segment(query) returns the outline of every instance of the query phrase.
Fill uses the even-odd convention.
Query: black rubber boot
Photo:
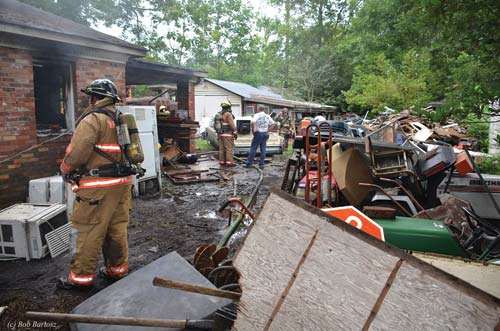
[[[84,290],[91,288],[92,284],[88,285],[83,285],[75,283],[69,280],[68,277],[62,277],[57,280],[57,287],[60,289],[69,290],[73,289]]]
[[[127,274],[119,276],[117,276],[109,275],[107,272],[107,268],[103,266],[104,267],[99,268],[97,273],[99,277],[107,279],[112,281],[116,281],[121,279],[127,276]]]

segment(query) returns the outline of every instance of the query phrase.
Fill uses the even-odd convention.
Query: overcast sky
[[[269,5],[266,0],[249,0],[248,3],[253,7],[255,11],[269,17],[273,17],[279,14],[279,10]],[[101,32],[120,38],[122,37],[122,32],[121,28],[115,26],[111,27],[106,27],[102,25],[95,26],[91,26],[95,29]]]

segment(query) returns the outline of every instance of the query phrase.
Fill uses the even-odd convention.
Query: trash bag
[[[192,164],[196,163],[198,158],[196,154],[184,154],[178,159],[178,163],[185,164]]]

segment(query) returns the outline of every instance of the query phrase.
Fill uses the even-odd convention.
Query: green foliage
[[[479,143],[480,151],[488,154],[489,140],[489,127],[488,118],[484,116],[478,117],[474,114],[470,113],[462,123],[466,125],[467,129],[467,135],[471,137],[478,139]]]
[[[389,61],[384,54],[379,54],[374,57],[371,63],[364,66],[358,66],[355,70],[352,84],[350,90],[344,92],[347,102],[364,110],[368,110],[372,109],[375,113],[383,111],[385,106],[396,109],[420,108],[432,100],[427,88],[427,81],[430,75],[429,64],[429,58],[424,54],[419,54],[414,51],[409,51],[404,56],[401,63],[394,64]]]
[[[483,174],[489,174],[500,175],[500,154],[496,154],[491,156],[485,157],[481,157],[478,162],[478,160],[476,160],[479,171]]]
[[[137,85],[132,88],[132,95],[136,98],[144,97],[149,95],[148,92],[149,90],[147,86],[143,85]]]
[[[441,107],[437,107],[437,108],[434,112],[429,112],[423,109],[415,109],[414,111],[416,115],[423,118],[427,118],[433,123],[438,123],[443,125],[446,124],[449,119],[453,118],[453,113],[449,108]]]
[[[461,53],[457,58],[454,65],[451,69],[451,79],[454,84],[448,87],[447,96],[447,106],[454,111],[455,114],[461,114],[466,115],[471,112],[479,116],[488,111],[489,105],[491,98],[496,96],[497,91],[487,91],[487,89],[494,88],[488,82],[492,80],[491,73],[477,57],[466,53]]]
[[[197,151],[212,151],[216,149],[207,141],[208,140],[203,139],[196,139],[195,142],[195,147]]]
[[[428,115],[436,121],[444,122],[448,116],[464,119],[470,112],[479,116],[488,112],[491,101],[498,101],[500,88],[500,66],[498,46],[500,42],[500,7],[497,0],[416,0],[412,1],[390,0],[268,0],[279,11],[279,15],[266,15],[254,12],[244,0],[20,0],[83,24],[100,24],[121,27],[125,39],[149,49],[148,57],[157,61],[186,66],[208,71],[210,77],[259,85],[269,85],[287,91],[286,97],[338,105],[359,112],[372,109],[376,112],[387,106],[396,109],[411,108],[418,110],[432,101],[444,101],[442,110]]]

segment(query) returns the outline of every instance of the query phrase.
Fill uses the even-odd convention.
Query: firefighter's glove
[[[78,185],[81,178],[81,174],[75,171],[74,171],[70,173],[64,173],[62,174],[63,180],[64,181],[68,183],[75,184],[77,184]]]
[[[63,181],[67,183],[71,183],[73,182],[72,177],[73,176],[69,173],[63,173],[62,175]]]

